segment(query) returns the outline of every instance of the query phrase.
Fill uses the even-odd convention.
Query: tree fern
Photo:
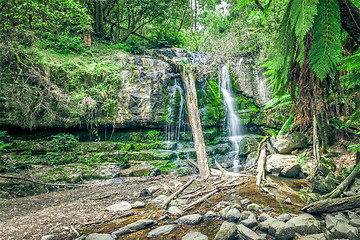
[[[294,115],[296,114],[292,114],[292,116],[291,114],[287,120],[286,120],[278,134],[279,135],[284,135],[284,133],[289,132],[291,129],[294,123]]]
[[[319,79],[322,80],[332,71],[333,71],[339,62],[342,55],[342,48],[340,36],[341,32],[341,28],[340,13],[339,5],[337,0],[319,0],[318,11],[314,21],[312,47],[309,54],[310,65],[316,74]]]

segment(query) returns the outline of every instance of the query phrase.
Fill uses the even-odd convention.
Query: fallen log
[[[342,192],[346,190],[352,182],[357,174],[358,174],[360,167],[360,163],[358,158],[357,160],[357,164],[354,168],[353,170],[347,178],[336,188],[331,192],[329,194],[325,195],[325,198],[335,198],[339,197]],[[357,155],[358,157],[358,154]]]
[[[190,180],[178,190],[165,200],[162,206],[164,208],[166,208],[168,204],[169,204],[172,199],[173,199],[189,186],[196,178],[196,177]]]
[[[11,179],[20,180],[34,183],[43,185],[52,186],[70,187],[86,187],[93,186],[95,185],[89,184],[66,184],[48,183],[36,180],[20,177],[13,176],[7,175],[0,175],[0,178]]]
[[[218,189],[214,189],[213,191],[204,196],[197,200],[192,203],[191,203],[183,208],[184,211],[188,211],[189,210],[195,206],[201,203],[209,198],[217,192],[220,190]]]
[[[355,195],[357,196],[348,197],[344,198],[328,199],[318,201],[310,204],[302,208],[301,210],[305,212],[312,213],[328,213],[342,211],[358,208],[360,205],[360,195]]]
[[[212,175],[220,176],[224,175],[222,176],[229,177],[248,177],[252,175],[237,173],[227,171],[223,168],[222,168],[220,164],[215,160],[215,162],[216,166],[220,169],[219,170],[211,168],[210,170]]]

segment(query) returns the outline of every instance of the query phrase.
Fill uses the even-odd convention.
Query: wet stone
[[[251,214],[246,220],[242,220],[241,223],[242,224],[249,228],[251,228],[257,225],[257,223],[256,216],[253,214]]]
[[[241,205],[246,206],[251,203],[251,201],[247,199],[243,199],[240,201]]]
[[[207,218],[216,218],[217,216],[217,214],[216,213],[212,211],[209,211],[205,213],[204,217]]]
[[[179,224],[192,225],[196,225],[203,221],[203,217],[201,215],[197,214],[190,214],[192,215],[187,215],[180,218],[175,221],[175,222]]]
[[[268,218],[264,221],[260,223],[258,227],[259,229],[260,230],[266,232],[268,232],[269,229],[271,224],[275,221],[277,221],[277,220],[271,217]]]
[[[169,215],[165,215],[161,217],[160,216],[159,221],[164,221],[170,218],[170,216]]]
[[[324,233],[320,233],[318,234],[313,234],[300,237],[299,240],[326,240],[325,234]]]
[[[247,206],[247,208],[250,212],[251,211],[258,211],[262,208],[257,204],[254,203],[250,204]]]
[[[268,219],[269,218],[271,218],[270,215],[269,215],[266,213],[262,213],[259,217],[259,221],[262,222]]]
[[[350,220],[350,225],[351,225],[358,228],[360,227],[360,218],[354,218]]]
[[[53,235],[45,235],[47,236],[43,236],[42,235],[41,240],[54,240],[55,238],[55,236]]]
[[[176,215],[180,215],[179,216],[183,215],[183,211],[176,206],[171,206],[167,211],[168,214]]]
[[[235,208],[236,209],[240,211],[241,209],[242,208],[238,205],[234,205],[236,204],[229,206],[228,206],[225,208],[221,210],[220,211],[219,213],[221,218],[224,219],[226,219],[227,214],[230,210]]]
[[[342,221],[338,221],[334,227],[332,228],[330,232],[331,232],[334,238],[338,238],[353,239],[358,239],[358,229]]]
[[[240,235],[247,240],[253,240],[260,239],[262,238],[253,231],[247,227],[241,224],[240,224],[236,226],[238,227],[237,228]]]
[[[221,201],[214,207],[219,208],[225,206],[225,207],[230,206],[232,206],[236,204],[234,203],[233,203],[225,201]]]
[[[89,235],[84,239],[87,240],[114,240],[114,238],[109,234],[105,234],[93,233]]]
[[[237,193],[236,192],[236,190],[234,189],[232,189],[228,191],[229,196],[231,194]]]
[[[113,232],[112,235],[115,239],[116,238],[121,235],[138,231],[142,229],[148,228],[153,226],[157,224],[157,222],[153,220],[149,219],[142,219],[130,224],[123,227]]]
[[[341,221],[348,224],[349,222],[349,221],[343,213],[336,213],[335,218],[339,221]]]
[[[337,220],[333,215],[329,214],[327,216],[326,214],[325,220],[325,224],[327,229],[330,230],[336,225]]]
[[[155,202],[154,203],[158,204],[162,204],[168,197],[165,195],[160,195],[151,201]]]
[[[226,215],[226,219],[231,222],[237,222],[240,218],[241,214],[239,210],[235,208],[233,208],[229,210]]]
[[[295,232],[300,234],[303,235],[312,234],[316,234],[321,233],[320,222],[321,221],[316,220],[312,215],[308,214],[302,214],[289,220],[288,223],[289,223],[293,224],[295,228]]]
[[[145,205],[145,202],[139,201],[134,202],[132,205],[131,203],[132,208],[141,208],[145,207],[146,203]]]
[[[176,228],[176,225],[163,225],[165,226],[161,226],[155,229],[154,229],[148,233],[147,237],[156,237],[163,236],[169,234],[172,230]]]
[[[278,216],[277,220],[284,222],[285,222],[289,221],[292,217],[290,214],[286,213],[287,214],[282,214],[279,216]]]
[[[181,240],[208,240],[208,237],[205,235],[199,232],[190,232],[181,238],[183,239]]]
[[[181,206],[186,205],[186,201],[187,203],[186,199],[174,199],[176,200],[172,200],[169,204],[169,206]]]
[[[234,224],[236,223],[224,222],[223,223],[220,228],[220,229],[217,233],[215,237],[215,240],[231,240],[235,239],[237,232],[237,226]]]
[[[106,207],[106,210],[111,211],[126,211],[131,209],[132,207],[130,203],[125,201],[124,201],[122,202],[121,202],[117,204],[112,205],[108,207]]]
[[[277,220],[276,220],[270,224],[269,230],[269,234],[275,236],[275,239],[280,240],[285,240],[292,239],[294,236],[295,238],[295,230],[294,225],[288,222],[285,223]]]

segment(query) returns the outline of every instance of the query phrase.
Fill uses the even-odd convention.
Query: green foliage
[[[44,43],[45,50],[47,48],[51,48],[55,49],[58,53],[65,54],[73,53],[82,54],[90,54],[90,50],[89,49],[85,44],[83,40],[80,36],[72,37],[67,36],[65,35],[61,35],[49,33],[48,32],[45,36],[47,40],[49,40]]]
[[[359,144],[353,144],[348,146],[348,150],[352,152],[353,154],[357,152],[360,152],[360,141],[359,139]],[[360,135],[360,132],[358,132],[357,135]]]
[[[339,62],[342,55],[341,35],[341,27],[340,12],[339,5],[337,0],[320,0],[319,2],[318,13],[315,18],[314,23],[313,30],[314,34],[313,35],[312,46],[309,55],[310,63],[312,68],[315,72],[318,77],[322,80],[331,72],[334,70]]]
[[[176,167],[177,166],[169,161],[171,160],[166,160],[168,161],[149,161],[150,164],[158,168],[156,169],[162,171],[166,173],[171,169],[175,169]]]
[[[70,150],[70,148],[75,147],[78,142],[78,137],[75,136],[71,134],[64,133],[60,133],[58,134],[53,136],[52,139],[51,143],[53,147],[53,151],[55,152],[66,151]]]

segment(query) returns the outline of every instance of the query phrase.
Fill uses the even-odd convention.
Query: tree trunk
[[[185,66],[181,66],[181,70],[182,80],[184,84],[187,106],[192,133],[196,152],[198,165],[201,177],[206,179],[210,174],[210,170],[208,164],[207,156],[204,139],[201,123],[199,115],[197,95],[196,90],[194,73],[193,72],[193,66],[188,71]]]
[[[342,211],[358,208],[360,205],[360,195],[350,197],[333,199],[322,200],[308,205],[301,209],[303,211],[310,213],[328,213]]]
[[[360,44],[360,10],[349,0],[338,0],[340,8],[341,23],[342,27],[343,28],[347,31],[358,44]]]
[[[258,162],[257,170],[256,181],[256,186],[259,188],[261,185],[261,181],[265,180],[265,173],[266,155],[266,145],[261,149],[260,156]]]

